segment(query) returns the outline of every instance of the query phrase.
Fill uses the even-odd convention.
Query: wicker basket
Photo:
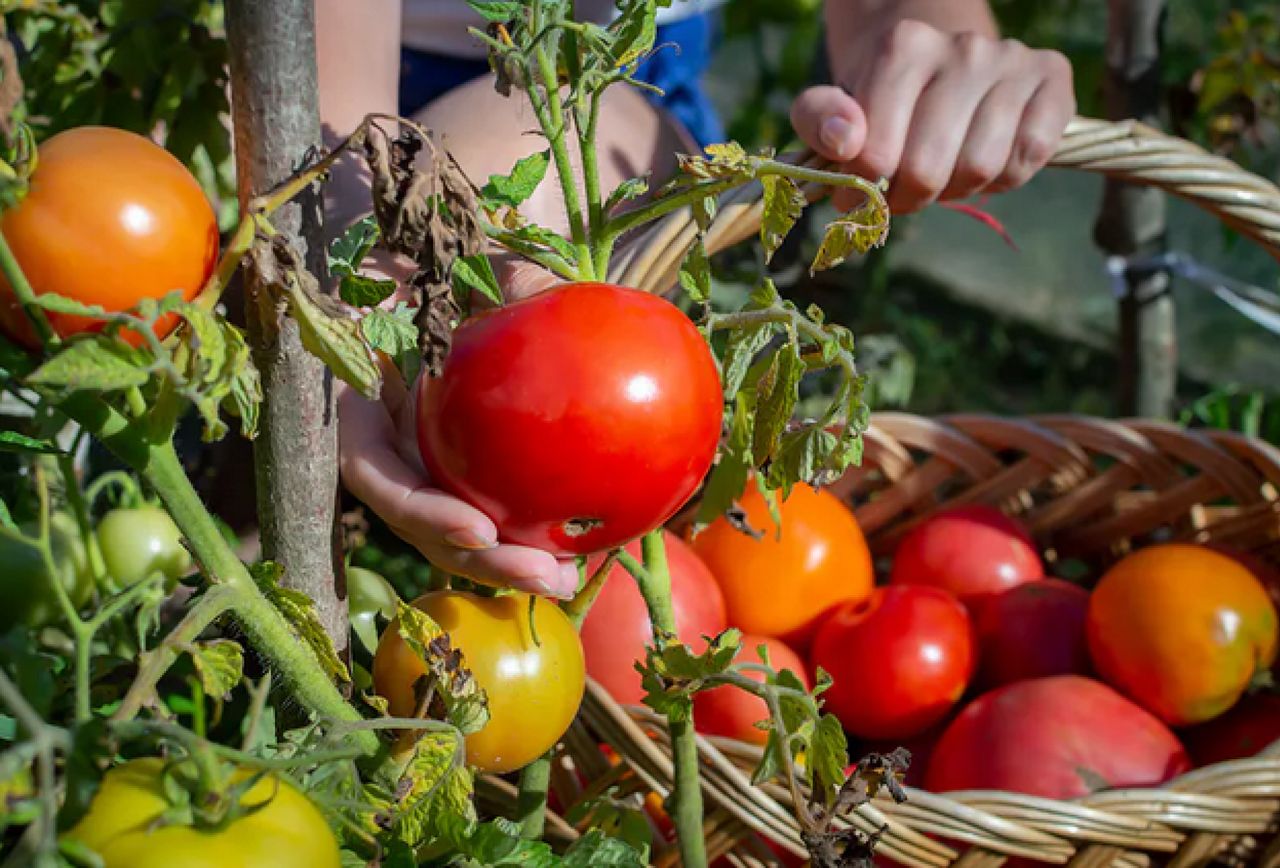
[[[833,486],[853,507],[875,553],[887,555],[906,528],[944,505],[982,501],[1019,516],[1037,537],[1048,563],[1079,559],[1097,570],[1139,544],[1171,539],[1225,543],[1280,564],[1280,449],[1232,433],[1187,431],[1165,423],[1134,420],[1113,421],[1065,415],[1015,419],[963,414],[932,420],[906,414],[874,414],[863,464]],[[1059,801],[1001,792],[929,793],[912,789],[904,805],[880,798],[843,820],[867,832],[886,827],[877,852],[883,858],[908,866],[998,865],[1010,856],[1083,866],[1222,863],[1280,865],[1280,741],[1256,757],[1198,769],[1158,788],[1101,791],[1081,800]],[[1070,127],[1054,163],[1164,188],[1209,210],[1280,257],[1280,189],[1197,147],[1138,124],[1077,119]],[[667,794],[672,781],[672,762],[662,722],[646,708],[620,707],[598,685],[589,684],[580,713],[556,760],[552,786],[562,806],[614,786],[616,794]],[[739,866],[783,864],[763,839],[798,857],[805,856],[785,787],[749,784],[759,747],[700,736],[708,850]],[[676,214],[645,232],[617,261],[612,279],[653,290],[669,288],[695,231],[690,214]],[[726,196],[707,236],[708,249],[718,250],[754,234],[760,222],[758,189]],[[480,791],[489,808],[509,811],[515,789],[502,779],[486,778]],[[572,840],[580,831],[554,815],[547,827],[551,839]],[[656,848],[655,865],[679,864],[674,846]],[[606,743],[622,761],[603,753]]]

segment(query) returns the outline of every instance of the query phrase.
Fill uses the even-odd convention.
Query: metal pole
[[[303,349],[295,322],[274,312],[264,317],[255,302],[255,274],[246,277],[246,318],[255,360],[261,370],[266,399],[254,452],[258,509],[264,556],[285,566],[283,585],[307,593],[315,603],[320,620],[341,653],[347,643],[345,584],[336,545],[337,431],[332,377],[321,363]],[[226,6],[237,178],[241,204],[289,176],[310,149],[322,143],[318,104],[313,0],[228,0]],[[275,214],[272,223],[304,252],[307,268],[315,275],[325,274],[321,197],[313,190]]]
[[[1172,414],[1177,378],[1177,352],[1174,303],[1170,291],[1169,275],[1161,270],[1127,274],[1126,291],[1119,300],[1119,405],[1121,414],[1165,418]],[[1159,61],[1165,0],[1110,0],[1106,75],[1104,90],[1107,114],[1110,119],[1134,118],[1157,126],[1160,103]],[[1163,193],[1153,188],[1132,187],[1108,180],[1095,230],[1095,240],[1109,255],[1125,257],[1155,253],[1163,248],[1166,228],[1166,201]]]

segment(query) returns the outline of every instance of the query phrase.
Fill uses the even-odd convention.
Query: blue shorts
[[[711,14],[699,14],[657,28],[656,45],[660,48],[638,68],[636,78],[662,89],[663,97],[645,91],[651,102],[664,108],[678,119],[702,146],[724,141],[723,124],[704,90],[701,79],[709,64],[718,33],[717,22]],[[398,109],[402,115],[411,115],[439,96],[489,71],[487,60],[449,57],[404,47],[402,51]]]

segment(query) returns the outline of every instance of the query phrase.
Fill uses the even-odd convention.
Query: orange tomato
[[[159,299],[176,290],[188,300],[197,294],[217,262],[219,239],[215,215],[196,179],[175,157],[146,138],[127,131],[103,127],[80,127],[55,135],[41,145],[27,196],[0,217],[0,229],[36,294],[54,293],[114,312],[128,310],[144,298]],[[0,328],[12,338],[31,347],[39,344],[9,284],[0,276]],[[62,337],[101,328],[101,321],[72,315],[46,313],[53,328]],[[176,325],[177,317],[170,315],[157,325],[162,337]]]
[[[1102,677],[1167,723],[1175,726],[1196,723],[1216,717],[1236,702],[1255,676],[1269,668],[1277,653],[1277,612],[1261,583],[1236,560],[1204,547],[1186,544],[1163,544],[1136,551],[1112,567],[1102,578],[1091,597],[1086,626],[1088,644],[1096,669]]]
[[[711,569],[724,592],[729,623],[747,633],[784,639],[798,647],[806,645],[821,615],[837,604],[869,598],[875,580],[868,546],[851,512],[832,493],[798,484],[780,505],[781,535],[771,517],[764,498],[752,484],[739,502],[751,527],[764,533],[758,541],[733,527],[722,517],[691,538],[694,550]]]
[[[734,685],[725,685],[696,693],[694,697],[694,718],[696,730],[705,734],[720,736],[763,745],[767,740],[767,731],[759,728],[754,724],[770,717],[766,701]],[[798,654],[780,640],[759,636],[743,635],[739,652],[734,658],[737,663],[762,663],[757,650],[762,643],[767,647],[771,665],[775,671],[789,670],[798,676],[808,690],[811,686],[804,663]],[[757,671],[749,670],[744,675],[763,684],[766,675]]]

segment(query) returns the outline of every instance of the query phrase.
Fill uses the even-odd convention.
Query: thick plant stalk
[[[256,304],[255,275],[250,271],[247,281],[247,328],[256,363],[261,371],[265,397],[255,455],[258,506],[264,555],[284,565],[283,584],[311,596],[321,621],[340,653],[347,647],[346,589],[338,587],[343,568],[336,554],[337,433],[332,375],[302,345],[297,324],[280,316],[273,306]],[[226,11],[230,64],[237,176],[242,206],[289,177],[311,149],[322,146],[316,79],[314,12],[312,0],[228,0]],[[276,212],[271,223],[304,253],[306,266],[315,275],[325,274],[321,195],[313,187]]]
[[[668,726],[673,751],[674,785],[666,807],[675,825],[682,864],[686,868],[704,868],[708,865],[703,830],[703,807],[699,773],[696,735],[691,712],[687,719],[668,719]],[[644,567],[636,577],[655,631],[674,634],[676,629],[671,593],[671,583],[662,529],[646,534],[642,541]]]

